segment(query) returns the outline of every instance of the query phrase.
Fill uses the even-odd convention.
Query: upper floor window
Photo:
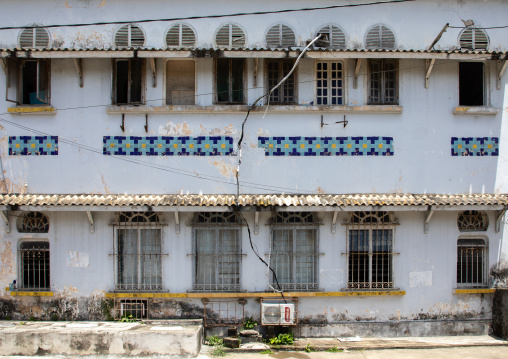
[[[50,289],[50,259],[49,242],[45,240],[39,240],[35,241],[31,240],[23,240],[20,244],[19,250],[20,266],[20,275],[18,289],[29,290],[44,291]]]
[[[367,32],[365,42],[367,49],[395,49],[395,37],[393,32],[387,27],[383,25],[373,25]]]
[[[296,44],[296,39],[294,31],[287,25],[283,24],[278,24],[273,26],[267,31],[266,36],[266,43],[269,48],[285,48],[297,45]]]
[[[340,49],[346,47],[346,40],[344,32],[339,26],[333,24],[329,24],[322,27],[317,33],[321,35],[320,39],[316,40],[316,47],[324,47],[332,49]]]
[[[50,36],[48,30],[42,27],[35,27],[33,28],[27,28],[22,30],[19,35],[19,46],[22,48],[48,48],[50,44]]]
[[[371,105],[394,105],[398,104],[398,60],[387,59],[373,60],[372,59],[368,61],[369,67],[369,94],[368,103]]]
[[[457,223],[458,227],[461,232],[480,231],[486,231],[488,227],[488,222],[486,214],[482,212],[474,210],[470,210],[468,211],[464,211],[459,214],[457,219]]]
[[[6,100],[21,105],[50,105],[50,59],[8,59],[8,67],[6,86]]]
[[[115,47],[119,48],[126,47],[143,47],[145,44],[145,36],[142,30],[137,26],[132,24],[128,24],[121,27],[117,30],[115,34],[114,41]]]
[[[268,88],[265,90],[269,91],[279,83],[291,70],[294,64],[294,60],[267,60],[266,65],[267,82]],[[274,90],[270,96],[269,102],[274,104],[291,103],[296,103],[295,82],[295,72],[293,72],[278,88]]]
[[[270,265],[276,275],[271,277],[271,286],[277,290],[290,291],[313,291],[318,290],[319,264],[318,228],[320,221],[315,212],[276,212],[271,218],[269,222],[272,228],[272,242],[270,246]]]
[[[246,42],[246,36],[244,30],[238,25],[233,23],[229,23],[222,26],[216,33],[215,38],[216,46],[220,48],[234,48],[243,47]]]
[[[316,105],[343,105],[343,63],[336,61],[318,61],[316,64]]]
[[[158,214],[154,212],[122,212],[119,216],[118,221],[114,221],[115,235],[114,241],[116,266],[115,284],[116,290],[125,291],[143,291],[162,290],[162,222]]]
[[[192,60],[168,60],[166,63],[166,104],[171,105],[191,105],[195,104],[195,62]]]
[[[174,25],[167,31],[165,39],[167,47],[176,48],[190,48],[195,47],[196,39],[196,35],[193,29],[189,25],[180,23]]]
[[[459,105],[464,106],[483,106],[485,102],[484,87],[485,87],[484,76],[484,62],[459,62]]]
[[[242,255],[241,238],[241,227],[242,221],[240,217],[237,213],[229,212],[204,212],[195,214],[192,224],[194,229],[194,238],[195,272],[193,289],[197,291],[240,291],[240,267]]]
[[[244,93],[244,78],[245,60],[236,58],[218,58],[216,61],[216,94],[217,102],[220,103],[237,104],[245,102]]]
[[[390,289],[394,288],[393,277],[394,233],[397,222],[389,212],[353,212],[346,223],[348,236],[347,245],[348,273],[347,289]]]
[[[139,105],[144,103],[144,75],[145,63],[143,59],[135,58],[131,59],[120,59],[114,60],[113,90],[114,94],[113,99],[115,104]]]
[[[462,30],[459,36],[460,49],[475,50],[487,50],[489,46],[489,39],[487,33],[482,29],[470,27]]]
[[[18,218],[17,227],[18,232],[23,233],[49,233],[49,220],[47,216],[40,212],[28,212],[23,214]]]

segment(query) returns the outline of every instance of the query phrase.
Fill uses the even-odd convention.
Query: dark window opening
[[[461,62],[459,65],[459,105],[464,106],[484,106],[484,64],[480,62]]]
[[[272,60],[267,62],[268,87],[267,91],[271,90],[274,87],[290,72],[294,64],[293,60],[286,61],[280,60]],[[273,91],[270,97],[270,103],[295,103],[295,77],[294,71],[283,84]]]
[[[141,59],[130,59],[126,60],[117,60],[115,64],[115,104],[142,104],[142,95],[143,75],[144,61]]]
[[[244,103],[244,59],[218,59],[217,62],[216,76],[217,92],[217,102],[222,103]]]
[[[397,77],[398,65],[397,60],[370,60],[369,63],[369,104],[374,105],[393,105],[398,104],[398,75]]]
[[[50,271],[49,242],[38,242],[26,241],[21,243],[20,247],[21,267],[21,289],[45,290],[49,290],[50,286]]]
[[[22,62],[21,67],[21,104],[28,104],[32,105],[37,104],[49,104],[49,64],[47,60],[32,60]]]

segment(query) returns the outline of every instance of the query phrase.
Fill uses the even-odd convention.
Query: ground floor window
[[[486,268],[487,248],[485,239],[479,238],[459,238],[457,244],[457,286],[475,288],[487,286],[487,272]]]
[[[18,285],[18,289],[43,291],[50,289],[50,260],[49,243],[46,241],[22,241],[20,244],[20,280]]]

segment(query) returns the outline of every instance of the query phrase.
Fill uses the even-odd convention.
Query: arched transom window
[[[23,233],[48,233],[49,229],[49,220],[47,216],[40,212],[28,212],[21,215],[18,220],[18,232]]]
[[[482,212],[474,210],[470,210],[462,212],[458,215],[457,223],[458,227],[461,232],[476,231],[487,231],[488,223],[486,214]]]

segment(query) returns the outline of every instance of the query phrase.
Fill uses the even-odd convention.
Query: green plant
[[[29,319],[29,321],[37,321],[38,319],[32,315],[31,315]]]
[[[210,354],[213,356],[221,356],[221,357],[226,355],[226,353],[223,348],[223,346],[222,344],[218,344],[216,345],[215,345],[213,350],[212,350]]]
[[[329,348],[325,351],[328,352],[335,353],[339,352],[343,352],[343,349],[338,349],[336,346],[334,347]]]
[[[208,344],[212,346],[216,346],[223,345],[223,339],[220,338],[216,336],[212,336],[208,338]]]
[[[115,320],[111,313],[111,311],[113,308],[113,300],[109,299],[104,299],[103,301],[102,299],[101,306],[102,312],[104,316],[107,321],[113,321]]]
[[[4,319],[7,320],[11,320],[11,317],[7,315],[7,317],[6,315]]]
[[[57,313],[52,313],[51,316],[51,321],[59,321],[59,317]]]
[[[305,348],[304,350],[308,353],[313,352],[315,351],[313,347],[309,344],[311,343],[308,343]]]
[[[249,318],[245,318],[244,321],[243,325],[244,329],[253,329],[258,323],[252,318],[254,317],[247,317]]]
[[[274,352],[272,350],[268,349],[269,350],[264,350],[259,353],[261,354],[273,354]]]
[[[121,322],[136,322],[138,321],[131,313],[127,312],[118,320]]]
[[[287,333],[281,333],[276,337],[269,339],[269,344],[274,345],[272,344],[278,345],[276,344],[283,345],[289,345],[294,343],[294,336],[292,331],[291,331]]]

